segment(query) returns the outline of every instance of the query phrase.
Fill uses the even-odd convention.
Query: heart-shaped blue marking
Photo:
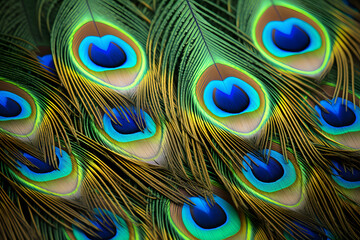
[[[312,26],[306,22],[300,19],[296,18],[289,18],[283,21],[272,21],[267,24],[264,29],[262,35],[262,41],[266,49],[272,54],[277,57],[286,57],[305,53],[317,50],[322,46],[322,40],[320,35],[316,29]]]
[[[124,51],[119,46],[112,42],[110,42],[110,43],[105,51],[101,48],[93,44],[90,45],[89,50],[90,59],[97,65],[103,67],[111,68],[115,68],[120,66],[125,63],[126,59],[126,56]]]
[[[226,223],[227,217],[225,211],[216,203],[210,206],[205,200],[201,199],[200,200],[195,206],[191,206],[190,208],[190,212],[193,219],[196,224],[200,227],[206,229],[211,229],[219,227]]]
[[[205,105],[213,114],[219,117],[227,117],[255,111],[260,107],[260,99],[259,95],[253,87],[247,83],[235,77],[228,77],[222,81],[218,80],[214,80],[210,82],[205,88],[203,97]]]
[[[249,105],[250,104],[250,100],[247,94],[239,87],[233,84],[230,94],[227,94],[218,89],[214,89],[213,96],[215,105],[220,109],[226,112],[231,113],[240,113],[244,111]]]
[[[293,25],[291,29],[291,30],[290,34],[284,33],[283,32],[276,29],[273,30],[273,40],[276,46],[285,51],[294,52],[300,52],[306,49],[310,44],[310,38],[307,33],[298,26],[294,25]]]
[[[327,106],[328,113],[321,111],[322,118],[330,125],[334,127],[343,127],[352,125],[356,120],[356,116],[353,111],[349,108],[347,108],[345,104],[338,104],[336,105],[331,105],[331,107]]]
[[[18,116],[21,112],[22,110],[20,105],[14,100],[8,97],[0,97],[0,116],[3,117],[14,117]]]
[[[274,182],[280,179],[284,174],[284,169],[280,163],[275,159],[272,157],[270,157],[267,164],[259,159],[255,159],[255,161],[251,162],[252,172],[257,179],[263,182],[269,183]],[[258,166],[255,165],[257,164]]]
[[[130,68],[135,66],[137,62],[137,56],[134,50],[128,43],[121,39],[115,36],[111,35],[106,35],[102,37],[91,36],[84,38],[79,46],[79,57],[86,67],[93,71],[99,72],[126,68]]]

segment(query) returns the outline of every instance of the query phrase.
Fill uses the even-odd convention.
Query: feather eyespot
[[[243,163],[244,169],[240,172],[234,172],[235,176],[239,183],[245,187],[249,192],[260,198],[277,205],[289,207],[296,207],[301,203],[303,198],[302,173],[293,155],[287,150],[287,160],[281,152],[280,146],[273,144],[272,149],[264,151],[265,156],[255,155],[257,154],[249,153],[244,157]]]
[[[134,86],[141,80],[145,67],[145,61],[143,51],[139,45],[129,34],[124,31],[106,24],[98,22],[88,22],[75,31],[72,43],[72,53],[75,59],[75,63],[84,74],[94,81],[105,86],[121,90],[130,88]]]
[[[81,61],[91,70],[94,71],[99,72],[124,68],[130,68],[135,66],[137,62],[136,54],[132,47],[129,44],[117,37],[112,35],[106,35],[102,37],[91,36],[84,38],[79,47],[79,53]]]
[[[271,155],[267,163],[261,161],[257,158],[252,158],[255,156],[252,156],[251,167],[251,172],[254,177],[261,182],[266,183],[273,183],[279,180],[283,177],[285,173],[285,169],[281,163],[273,157]]]
[[[185,203],[182,209],[182,219],[186,229],[196,238],[201,239],[223,239],[231,236],[235,234],[240,230],[241,226],[241,222],[240,218],[234,208],[224,200],[217,196],[214,196],[215,204],[209,203],[205,199],[198,197],[192,197],[188,198],[195,204],[195,206],[191,206]]]
[[[0,129],[12,135],[18,136],[22,137],[31,135],[34,131],[39,120],[39,108],[35,102],[35,100],[32,95],[25,90],[12,83],[4,81],[1,81],[0,94]]]
[[[279,153],[274,150],[271,150],[269,159],[268,163],[263,162],[261,159],[253,154],[249,154],[248,156],[244,157],[244,169],[243,174],[251,184],[261,191],[270,193],[278,191],[288,187],[292,185],[296,180],[296,173],[294,165],[290,161],[286,162],[282,154]],[[246,162],[251,162],[250,167]]]
[[[289,18],[283,21],[272,21],[267,24],[264,29],[262,36],[262,40],[266,49],[272,54],[278,57],[286,57],[309,52],[314,51],[320,48],[322,44],[321,38],[319,34],[314,27],[302,20],[295,18]]]
[[[330,43],[328,34],[324,27],[312,16],[304,11],[293,6],[283,5],[271,5],[263,11],[259,13],[255,21],[253,33],[253,38],[256,46],[261,53],[269,60],[281,67],[300,74],[315,76],[321,74],[328,65],[330,54]]]
[[[97,126],[93,124],[100,142],[101,142],[106,146],[114,150],[144,161],[151,161],[160,156],[165,132],[163,124],[159,123],[155,123],[148,113],[143,110],[139,110],[139,112],[133,107],[112,108],[113,116],[109,113],[104,113],[103,118],[103,126]]]
[[[110,118],[107,114],[104,114],[103,120],[105,132],[113,139],[118,142],[129,142],[149,138],[155,134],[156,130],[156,125],[150,116],[144,111],[140,110],[140,114],[136,113],[135,109],[133,107],[130,111],[127,109],[121,108],[123,114],[120,114],[118,110],[116,108],[112,109],[116,118],[116,122]],[[134,119],[141,119],[138,123]]]
[[[345,188],[350,189],[359,188],[360,186],[360,170],[352,168],[347,168],[343,166],[345,165],[338,163],[340,162],[333,161],[333,163],[336,168],[332,168],[332,173],[333,173],[332,177],[336,183]]]
[[[359,108],[354,106],[354,105],[351,101],[343,99],[338,97],[339,98],[333,99],[329,102],[324,100],[320,101],[320,105],[328,111],[326,113],[319,105],[315,106],[315,109],[319,116],[319,120],[321,124],[321,128],[326,132],[334,135],[338,135],[343,134],[349,132],[354,132],[360,130],[359,120],[360,122],[360,112]]]
[[[188,198],[196,205],[194,206],[190,206],[186,204],[183,208],[182,215],[183,213],[183,219],[189,218],[191,214],[191,219],[193,220],[192,224],[195,224],[200,227],[204,229],[212,229],[223,226],[227,222],[228,218],[227,214],[221,206],[217,203],[208,203],[203,199],[195,197]],[[190,215],[188,214],[190,210]]]
[[[56,158],[58,162],[58,170],[48,163],[36,158],[31,155],[27,153],[23,153],[23,156],[29,160],[35,167],[26,165],[20,162],[18,164],[20,165],[19,169],[22,174],[29,179],[36,182],[44,182],[58,179],[64,177],[68,176],[72,171],[72,164],[70,156],[64,151],[60,152],[59,148],[55,147]]]
[[[238,213],[231,204],[219,196],[214,195],[214,202],[210,202],[201,197],[191,197],[187,198],[195,205],[188,204],[186,203],[181,206],[173,204],[170,205],[170,214],[172,221],[175,225],[177,230],[186,236],[186,239],[217,240],[235,238],[245,239],[248,233],[246,229],[249,223],[243,214]]]
[[[32,110],[30,105],[25,99],[14,93],[7,91],[0,91],[0,121],[6,121],[13,120],[22,119],[26,118],[30,116]]]
[[[79,163],[75,160],[73,156],[70,156],[67,152],[62,149],[61,153],[59,148],[55,147],[56,159],[58,163],[58,168],[55,168],[54,166],[27,153],[23,153],[23,156],[35,166],[28,166],[19,161],[18,162],[18,170],[20,174],[13,172],[15,176],[19,181],[28,186],[39,191],[56,195],[69,195],[76,192],[79,186],[80,182],[81,175]]]
[[[112,239],[116,236],[117,232],[116,225],[110,222],[110,219],[103,219],[97,216],[96,215],[97,221],[90,221],[100,230],[95,232],[95,235],[96,233],[97,237],[92,236],[89,234],[85,233],[85,234],[88,239],[97,240],[108,240]]]
[[[273,43],[280,49],[286,52],[301,52],[306,50],[310,51],[308,48],[311,42],[312,42],[309,36],[304,29],[303,29],[297,25],[293,24],[290,28],[286,29],[284,29],[284,32],[275,28],[272,32]],[[263,40],[266,38],[263,33]],[[297,20],[299,19],[294,19]]]
[[[21,163],[20,164],[22,171],[23,175],[28,175],[30,179],[32,173],[37,174],[43,174],[51,172],[56,170],[56,168],[50,164],[43,161],[27,153],[23,153],[23,156],[31,162],[34,166],[27,166]],[[71,167],[71,163],[67,162],[67,158],[65,158],[66,160],[61,161],[63,167],[65,161],[65,166],[69,166]],[[67,175],[67,171],[63,171],[59,167],[58,171],[63,173],[61,174]],[[56,154],[56,160],[58,166],[60,162],[58,157]],[[41,181],[45,181],[47,180],[43,178],[39,180]],[[26,170],[28,169],[29,171]],[[39,179],[34,179],[37,180]],[[70,169],[71,172],[71,168]]]
[[[345,91],[341,88],[338,94],[334,84],[329,83],[321,86],[326,96],[319,102],[315,102],[308,100],[309,104],[314,108],[318,121],[318,125],[321,132],[326,138],[331,139],[331,144],[337,143],[353,149],[360,149],[360,143],[358,140],[360,137],[360,110],[357,102],[358,96],[350,91]],[[336,97],[341,96],[343,97]]]
[[[224,128],[238,135],[251,135],[256,133],[263,125],[267,119],[268,111],[268,104],[266,98],[267,95],[264,89],[254,77],[240,70],[221,64],[217,64],[208,67],[200,76],[196,83],[195,92],[197,100],[201,110],[214,124]],[[214,76],[219,76],[220,71],[223,80],[216,79]]]
[[[215,115],[219,117],[226,117],[245,113],[250,112],[257,110],[260,106],[260,98],[257,92],[252,86],[236,77],[228,77],[222,81],[214,80],[210,82],[205,88],[204,93],[204,102],[207,108]]]
[[[89,219],[92,225],[98,229],[93,231],[91,234],[86,232],[74,225],[72,231],[67,231],[67,235],[72,239],[81,240],[122,240],[137,239],[137,231],[136,227],[132,225],[128,225],[124,219],[117,215],[116,215],[109,211],[101,209],[94,209],[95,214],[93,219]]]
[[[328,136],[335,141],[348,147],[356,149],[359,149],[360,147],[357,140],[355,140],[359,138],[360,130],[360,111],[359,107],[355,105],[352,101],[338,97],[329,101],[325,100],[320,101],[321,108],[318,104],[314,107],[317,113],[319,122],[319,126],[326,136]]]
[[[332,160],[333,165],[334,165],[331,169],[332,174],[331,176],[336,185],[338,189],[340,189],[341,193],[347,196],[348,198],[357,203],[360,203],[360,170],[355,168],[349,167],[347,166],[342,163],[341,159],[335,159],[337,160]]]

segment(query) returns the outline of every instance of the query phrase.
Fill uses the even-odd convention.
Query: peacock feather
[[[360,4],[354,0],[288,0],[77,0],[9,0],[0,5],[0,238],[5,239],[116,240],[164,239],[168,240],[277,239],[360,239],[360,97]]]

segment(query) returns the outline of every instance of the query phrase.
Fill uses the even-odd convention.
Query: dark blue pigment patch
[[[129,116],[132,114],[130,114],[125,111],[123,113],[127,116],[122,115],[121,116],[119,112],[115,112],[115,116],[117,117],[117,121],[121,124],[116,123],[118,122],[111,121],[111,123],[113,127],[118,133],[123,134],[131,134],[136,133],[141,131],[141,128],[140,130],[139,126],[145,126],[145,122],[144,119],[141,119],[141,121],[138,126],[136,122],[133,120],[138,118],[137,112],[133,111],[132,112],[134,116],[134,119]]]
[[[213,95],[213,99],[216,106],[220,109],[226,112],[231,113],[240,113],[247,109],[248,105],[249,107],[250,101],[249,96],[239,87],[235,85],[232,85],[232,88],[230,94],[227,94],[223,92],[216,88],[214,90]]]
[[[271,183],[276,181],[280,179],[284,174],[284,169],[280,163],[275,159],[271,157],[270,156],[268,163],[268,164],[260,160],[256,161],[257,167],[254,162],[251,162],[252,172],[257,179],[262,182]]]
[[[32,172],[39,173],[46,173],[51,172],[55,170],[55,167],[54,167],[49,164],[26,153],[23,153],[23,156],[29,160],[32,164],[36,166],[37,167],[27,166]],[[59,160],[57,156],[56,155],[56,159],[59,165]]]
[[[96,235],[92,235],[85,233],[85,234],[89,239],[96,240],[107,240],[113,238],[116,234],[116,227],[111,221],[111,220],[106,217],[101,218],[103,217],[96,216],[97,221],[90,221],[99,229],[98,231],[94,231]]]
[[[190,212],[193,219],[198,226],[204,229],[213,229],[222,226],[227,221],[227,217],[225,211],[216,203],[213,204],[215,205],[210,206],[207,204],[196,206],[198,205],[192,206],[190,208]]]
[[[342,178],[347,181],[351,182],[355,182],[360,181],[360,170],[353,168],[344,168],[343,164],[339,164],[338,162],[333,161],[334,165],[337,169],[334,170],[339,174],[339,176]]]
[[[22,109],[19,103],[12,99],[7,97],[1,97],[0,95],[0,116],[3,117],[15,117],[19,115],[21,113]]]
[[[287,34],[275,29],[273,31],[273,40],[275,45],[279,48],[285,51],[292,52],[300,52],[306,49],[310,44],[310,38],[308,34],[303,30],[299,27],[293,24],[290,34]]]
[[[295,223],[299,228],[297,229],[301,231],[300,232],[310,240],[326,240],[328,239],[326,235],[325,234],[321,234],[313,231],[299,223]],[[294,228],[290,227],[291,235],[295,238],[296,234],[294,233],[296,232]],[[317,229],[321,232],[324,232],[320,229]],[[296,239],[299,239],[298,236]]]
[[[341,104],[337,110],[336,112],[336,109],[327,109],[329,113],[325,113],[322,109],[321,112],[322,117],[325,121],[325,122],[334,127],[343,127],[352,125],[356,120],[356,116],[354,112],[349,108],[346,108],[346,105],[342,104]]]
[[[45,65],[45,67],[44,68],[49,71],[55,74],[56,73],[55,71],[55,67],[52,55],[50,54],[46,55],[45,55],[41,57],[38,57],[39,60],[41,64]]]
[[[105,51],[94,44],[90,44],[89,51],[89,56],[93,63],[99,66],[109,68],[115,68],[120,66],[124,64],[125,63],[127,58],[125,53],[123,49],[116,44],[112,42],[110,42],[107,50]]]

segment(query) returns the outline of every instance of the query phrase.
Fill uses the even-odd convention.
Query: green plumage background
[[[108,0],[8,0],[0,6],[0,238],[5,239],[215,239],[360,239],[360,97],[360,6],[357,1],[325,0],[314,1],[308,0]],[[301,19],[296,28],[310,39],[306,50],[292,51],[290,57],[280,57],[268,47],[264,33],[270,22],[289,22],[291,18]],[[248,100],[247,110],[230,113],[238,101],[221,105],[215,97],[228,95],[239,90]],[[108,58],[110,42],[124,59]],[[272,40],[280,32],[272,31]],[[118,66],[106,66],[117,61]],[[227,84],[234,80],[231,90]],[[106,44],[106,36],[113,37]],[[307,50],[318,43],[318,48]]]

